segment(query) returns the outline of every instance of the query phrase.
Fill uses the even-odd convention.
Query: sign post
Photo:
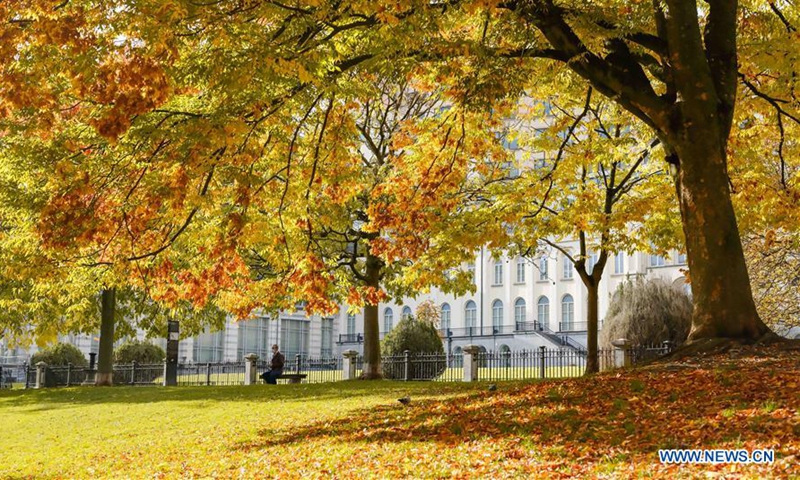
[[[177,386],[178,355],[179,345],[179,321],[168,321],[168,330],[164,379],[164,386]]]

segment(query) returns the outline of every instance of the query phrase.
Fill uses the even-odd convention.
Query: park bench
[[[301,380],[306,378],[308,374],[292,373],[284,373],[277,377],[277,379],[287,379],[289,384],[297,384],[301,383]]]

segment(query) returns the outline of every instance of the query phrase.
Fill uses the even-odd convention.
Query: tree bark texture
[[[103,289],[101,296],[101,325],[96,382],[96,386],[109,386],[113,385],[113,355],[114,333],[114,318],[116,298],[116,289]]]
[[[686,239],[687,254],[694,308],[690,341],[701,339],[719,337],[751,340],[758,339],[769,331],[758,315],[753,298],[729,188],[724,147],[704,128],[697,126],[688,133],[685,141],[673,147],[680,160],[677,188],[683,227]]]
[[[363,372],[360,378],[368,380],[377,379],[382,379],[381,357],[378,312],[378,304],[374,305],[365,305],[364,312],[364,355]],[[376,288],[380,288],[380,271],[382,267],[382,263],[380,259],[367,252],[366,261],[366,272],[367,286]]]
[[[588,293],[587,318],[587,353],[585,374],[595,373],[599,372],[598,347],[598,328],[599,324],[598,303],[598,294],[599,288],[598,283],[592,281],[586,285]]]

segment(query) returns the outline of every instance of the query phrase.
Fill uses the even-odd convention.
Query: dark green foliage
[[[410,374],[410,378],[414,380],[427,380],[432,379],[441,374],[446,368],[446,361],[444,357],[444,347],[438,331],[432,322],[418,320],[413,317],[408,317],[402,319],[387,335],[383,340],[381,346],[381,351],[385,358],[393,357],[384,361],[383,368],[383,377],[389,379],[405,379],[405,366],[403,360],[404,352],[408,350],[412,359]],[[431,358],[434,353],[437,357]]]
[[[610,348],[613,340],[624,338],[636,345],[658,344],[667,340],[679,345],[687,338],[691,325],[692,306],[690,298],[679,288],[658,278],[646,282],[638,278],[636,281],[623,283],[619,286],[609,307],[600,335],[599,342],[602,348]]]
[[[141,342],[137,340],[132,340],[123,344],[116,349],[114,355],[114,364],[128,364],[134,361],[140,364],[162,364],[165,358],[165,353],[162,348],[147,341]]]
[[[74,366],[79,366],[81,367],[89,365],[87,359],[79,349],[73,345],[65,343],[59,343],[51,347],[42,350],[32,356],[31,363],[34,365],[39,362],[43,362],[50,366],[65,366],[71,363]]]
[[[137,340],[131,340],[116,348],[114,354],[114,364],[130,364],[135,361],[140,365],[155,364],[160,364],[164,362],[165,357],[165,353],[162,348],[147,341],[141,342]],[[162,375],[162,370],[149,368],[137,373],[136,378],[136,382],[151,382]]]

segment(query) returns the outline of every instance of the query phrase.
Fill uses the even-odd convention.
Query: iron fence
[[[21,364],[0,364],[0,389],[6,389],[24,387],[26,382],[27,372],[28,366],[26,362]]]
[[[564,378],[582,376],[586,368],[587,350],[566,347],[560,348],[541,348],[530,350],[481,352],[476,354],[477,379],[483,381],[496,381]],[[382,357],[382,371],[387,379],[406,381],[432,381],[455,382],[464,380],[464,355],[439,353],[409,354]],[[176,383],[180,386],[245,385],[246,362],[230,362],[178,364]],[[342,357],[310,357],[298,355],[293,359],[288,359],[284,367],[284,373],[300,373],[305,375],[301,383],[337,382],[344,378]],[[115,385],[151,386],[164,385],[164,364],[134,364],[118,364],[113,367]],[[69,366],[46,367],[44,382],[46,386],[72,386],[82,384],[91,379],[88,368]],[[1,365],[0,370],[0,388],[12,384],[31,388],[36,382],[36,369],[26,365]],[[635,364],[648,361],[670,352],[673,346],[666,342],[662,344],[634,346],[627,349],[625,356],[628,362]],[[614,349],[600,349],[597,354],[600,370],[609,370],[622,360],[618,357],[624,352]],[[269,361],[261,360],[254,365],[259,374],[269,369]],[[355,359],[356,378],[363,373],[363,356]]]
[[[245,385],[245,369],[246,362],[208,362],[205,363],[179,364],[177,368],[177,384],[180,386],[220,386]],[[259,362],[256,367],[263,365],[263,362]],[[163,382],[163,376],[159,379]]]
[[[45,374],[45,383],[49,386],[70,386],[82,384],[86,379],[87,374],[85,367],[70,365],[64,366],[58,366],[48,367]]]
[[[142,386],[163,385],[164,363],[154,364],[140,364],[134,361],[130,364],[117,364],[113,365],[113,384],[118,385]]]

